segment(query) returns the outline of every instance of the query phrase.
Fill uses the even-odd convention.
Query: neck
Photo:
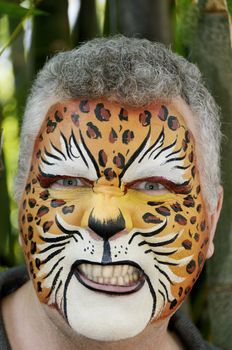
[[[65,349],[70,350],[82,350],[86,349],[103,350],[138,350],[156,350],[160,349],[167,350],[180,350],[181,346],[175,336],[169,332],[167,328],[169,319],[148,325],[145,330],[133,338],[111,342],[103,342],[92,340],[77,334],[69,327],[57,311],[47,306],[41,305],[36,296],[31,282],[30,281],[2,301],[2,307],[3,319],[11,346],[13,350],[28,350],[32,348],[36,350],[44,349],[57,350]]]

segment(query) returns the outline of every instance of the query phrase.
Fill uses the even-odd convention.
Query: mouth
[[[110,264],[106,265],[89,263],[81,263],[74,269],[74,273],[77,279],[86,287],[92,290],[105,293],[116,294],[126,294],[133,293],[141,289],[145,281],[145,276],[143,272],[140,268],[133,265],[125,264]]]

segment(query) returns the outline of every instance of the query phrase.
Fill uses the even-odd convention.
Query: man
[[[182,316],[174,314],[186,297],[200,273],[205,260],[213,254],[213,239],[222,201],[219,166],[219,148],[220,138],[218,109],[212,97],[203,85],[197,68],[161,45],[142,40],[115,37],[107,39],[95,39],[70,52],[60,53],[50,60],[40,72],[28,100],[22,129],[19,168],[16,180],[16,195],[19,205],[20,242],[23,248],[30,277],[29,282],[25,271],[8,272],[4,279],[2,314],[5,331],[1,341],[9,342],[12,349],[147,349],[209,349],[195,328]],[[12,283],[15,274],[19,278]]]

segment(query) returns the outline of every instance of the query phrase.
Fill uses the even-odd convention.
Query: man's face
[[[35,143],[31,167],[20,208],[20,223],[25,255],[39,301],[57,310],[75,331],[90,338],[102,340],[116,340],[131,337],[142,331],[148,323],[169,317],[187,296],[202,269],[208,245],[208,230],[206,212],[201,192],[193,137],[184,120],[171,104],[158,103],[141,108],[123,107],[105,100],[74,100],[55,104],[48,112]]]

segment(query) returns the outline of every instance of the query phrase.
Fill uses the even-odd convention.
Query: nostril
[[[115,219],[111,219],[105,220],[107,219],[101,219],[101,220],[93,216],[93,209],[90,214],[89,218],[88,223],[89,228],[93,231],[99,236],[103,238],[104,240],[108,240],[108,239],[121,231],[125,229],[125,221],[123,216],[120,210],[119,209],[119,214],[117,218]]]

